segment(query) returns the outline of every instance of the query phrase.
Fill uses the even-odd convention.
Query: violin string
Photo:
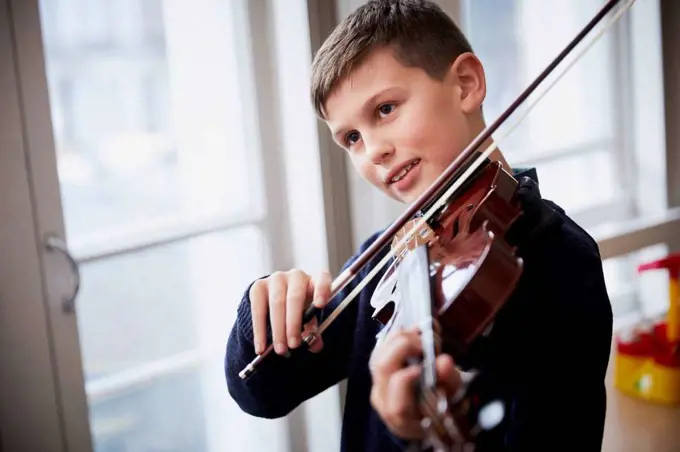
[[[504,140],[528,115],[537,104],[552,88],[585,54],[604,34],[610,27],[614,25],[623,14],[637,0],[626,0],[623,4],[610,19],[609,23],[605,25],[577,55],[547,86],[527,108],[507,131],[501,135],[501,140],[495,140],[477,159],[437,200],[423,216],[419,217],[416,224],[410,231],[416,231],[439,210],[452,194],[456,191],[490,154],[498,148],[498,142]],[[347,306],[383,268],[392,257],[391,253],[387,253],[369,273],[331,313],[321,324],[315,334],[321,334]],[[409,239],[411,234],[405,234],[393,248],[398,249],[404,246]],[[345,285],[350,281],[345,281]]]

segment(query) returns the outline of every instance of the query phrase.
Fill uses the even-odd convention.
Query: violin
[[[442,352],[451,355],[454,359],[467,351],[472,342],[490,325],[495,315],[511,294],[522,272],[522,259],[516,256],[516,248],[507,241],[505,234],[522,214],[520,202],[516,197],[518,182],[496,162],[487,162],[471,180],[461,196],[453,198],[429,221],[416,230],[414,220],[393,238],[392,253],[395,259],[379,282],[371,299],[375,319],[384,325],[378,336],[378,342],[395,329],[417,326],[420,330],[423,351],[421,380],[418,390],[421,411],[424,415],[423,429],[428,433],[424,447],[432,447],[436,450],[450,450],[455,444],[471,444],[474,437],[498,426],[503,419],[504,407],[501,401],[494,400],[482,405],[473,400],[472,379],[464,382],[462,389],[450,403],[443,391],[436,389],[435,357]],[[396,248],[405,235],[407,239],[402,247]]]
[[[416,450],[471,450],[483,440],[485,432],[490,432],[500,424],[504,416],[504,407],[501,401],[490,401],[481,407],[475,396],[477,377],[465,373],[462,388],[450,401],[438,387],[434,359],[441,353],[450,354],[454,359],[467,351],[477,338],[493,325],[494,318],[513,292],[522,273],[523,263],[508,233],[524,214],[517,196],[518,181],[497,162],[490,161],[488,157],[496,148],[498,139],[482,152],[478,151],[593,29],[618,6],[609,21],[567,67],[527,108],[506,134],[513,130],[536,104],[583,54],[628,10],[635,0],[608,0],[602,8],[559,54],[498,118],[478,135],[417,200],[412,203],[331,285],[331,298],[336,297],[375,256],[389,245],[391,249],[354,288],[314,331],[304,336],[304,342],[310,346],[377,274],[390,264],[376,287],[371,300],[375,319],[383,325],[378,341],[396,328],[418,326],[424,354],[416,362],[421,365],[421,378],[416,392],[427,438],[420,444],[413,444]],[[274,350],[272,343],[239,373],[240,378],[247,379]],[[303,326],[317,315],[317,308],[311,305],[304,314]]]

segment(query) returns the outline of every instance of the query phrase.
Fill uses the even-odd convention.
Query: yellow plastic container
[[[658,364],[652,359],[625,355],[617,353],[615,363],[615,386],[622,392],[634,397],[656,403],[680,406],[680,368],[667,367]]]
[[[639,272],[656,269],[668,270],[669,276],[669,309],[665,320],[658,322],[648,329],[618,336],[616,340],[616,348],[614,382],[615,387],[624,393],[647,401],[676,406],[680,406],[680,252],[655,261],[644,263],[637,268]]]

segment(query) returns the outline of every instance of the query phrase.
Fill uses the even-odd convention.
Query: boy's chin
[[[390,198],[398,202],[402,203],[407,204],[408,202],[402,194],[398,193],[396,193],[388,188],[384,186],[380,187],[378,187],[382,192]]]
[[[421,181],[419,184],[407,192],[388,192],[389,196],[398,201],[405,204],[411,204],[417,200],[430,186],[425,181]]]
[[[393,199],[401,203],[406,204],[410,204],[417,200],[420,194],[420,192],[396,193],[387,190],[387,195]]]

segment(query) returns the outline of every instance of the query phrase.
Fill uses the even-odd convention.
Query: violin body
[[[434,314],[442,329],[443,351],[455,357],[466,350],[476,337],[487,328],[498,311],[512,293],[522,271],[522,260],[515,255],[515,248],[505,241],[505,234],[521,213],[520,207],[512,201],[518,183],[495,162],[486,166],[481,174],[464,196],[455,200],[449,213],[445,212],[435,229],[438,239],[431,250]]]
[[[401,295],[397,287],[397,269],[405,253],[425,243],[428,249],[432,294],[433,314],[440,330],[443,352],[450,354],[455,358],[466,351],[475,338],[489,326],[495,315],[511,294],[522,272],[522,259],[515,255],[515,248],[504,240],[505,234],[521,214],[521,206],[513,199],[518,182],[504,170],[499,163],[493,162],[486,165],[470,183],[461,196],[451,200],[425,229],[420,231],[405,231],[394,239],[394,244],[408,232],[415,237],[402,249],[393,251],[397,257],[388,269],[376,288],[371,304],[375,309],[374,318],[384,325],[383,336],[396,326],[403,326],[407,323],[396,318],[400,312]]]

